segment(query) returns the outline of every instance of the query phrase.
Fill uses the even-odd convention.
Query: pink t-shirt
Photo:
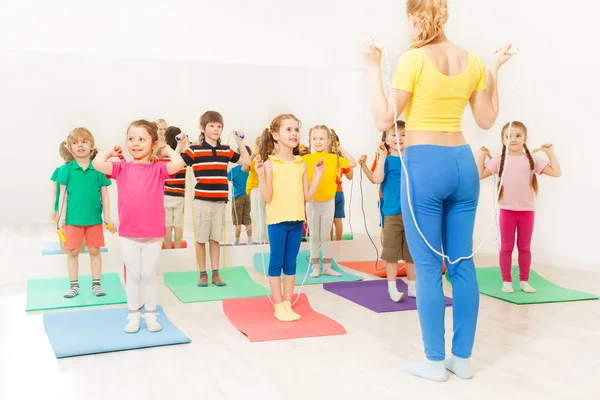
[[[119,236],[133,238],[163,238],[166,233],[164,199],[164,188],[165,180],[170,177],[166,169],[166,162],[147,163],[113,162],[113,171],[110,178],[116,180],[118,193],[118,211],[120,223],[119,230]]]
[[[502,197],[499,203],[501,209],[520,211],[535,211],[535,196],[532,185],[533,173],[541,174],[543,170],[550,162],[539,157],[533,156],[534,163],[534,171],[532,171],[526,154],[515,156],[507,154],[503,173],[504,177],[502,183],[504,187]],[[497,175],[499,171],[501,157],[496,157],[486,163],[485,167],[489,169],[493,174]]]

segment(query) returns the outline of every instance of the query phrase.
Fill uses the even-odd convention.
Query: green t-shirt
[[[110,185],[111,181],[103,174],[97,171],[93,168],[91,160],[87,169],[83,170],[76,160],[59,168],[58,176],[56,182],[60,185],[66,185],[68,194],[66,216],[66,224],[77,226],[89,226],[102,224],[102,216],[101,187]]]
[[[56,186],[56,193],[54,207],[54,211],[58,213],[58,205],[60,194],[60,185],[57,181],[60,169],[63,167],[61,166],[62,167],[57,167],[54,171],[51,177],[51,181],[55,182]],[[67,164],[66,162],[65,165]]]

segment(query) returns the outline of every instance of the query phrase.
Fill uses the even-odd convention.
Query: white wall
[[[39,223],[48,219],[47,179],[57,162],[56,145],[74,125],[86,125],[94,132],[101,147],[122,139],[127,124],[134,119],[162,117],[196,135],[198,116],[208,108],[223,111],[227,129],[242,126],[253,138],[277,112],[296,112],[306,127],[322,122],[336,128],[353,154],[372,153],[376,137],[366,96],[359,42],[369,33],[387,42],[392,66],[402,47],[407,48],[404,20],[404,1],[384,0],[349,5],[341,1],[280,2],[263,0],[218,2],[182,0],[158,1],[107,1],[90,5],[74,0],[47,1],[3,1],[0,22],[0,99],[4,136],[20,138],[24,151],[7,151],[0,162],[24,164],[24,153],[34,154],[30,170],[3,176],[3,188],[11,188],[5,198],[11,211],[2,216],[4,224]],[[497,45],[510,41],[522,49],[522,54],[503,69],[500,80],[501,114],[496,127],[486,133],[476,128],[467,110],[463,129],[474,150],[484,144],[499,153],[498,129],[508,118],[523,120],[529,127],[532,148],[546,141],[554,143],[564,171],[561,179],[541,178],[533,253],[535,261],[590,270],[598,265],[591,252],[600,236],[594,227],[600,222],[600,181],[594,173],[593,153],[599,146],[592,96],[598,92],[597,72],[600,63],[592,31],[600,6],[595,0],[580,1],[568,10],[560,0],[539,3],[508,0],[501,2],[451,0],[448,33],[453,40],[476,52],[489,62]],[[476,230],[476,243],[483,237],[492,211],[492,185],[484,181]],[[371,233],[377,232],[376,189],[365,181],[365,202]],[[362,222],[357,179],[353,202],[353,229],[359,232]],[[488,239],[481,251],[494,253],[496,244]]]

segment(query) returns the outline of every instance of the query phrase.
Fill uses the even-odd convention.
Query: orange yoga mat
[[[348,262],[338,261],[338,264],[342,265],[349,268],[376,276],[382,278],[386,278],[385,261],[379,260],[377,264],[373,261]],[[398,263],[398,276],[406,276],[405,263],[400,262],[402,263]],[[443,262],[442,267],[442,273],[446,273],[446,268]]]
[[[345,328],[337,322],[322,314],[315,312],[311,307],[306,295],[302,293],[293,308],[296,313],[301,315],[301,319],[293,322],[282,322],[275,319],[273,307],[268,297],[263,297],[236,299],[223,299],[223,309],[225,314],[234,327],[247,336],[250,342],[303,338],[347,334]]]

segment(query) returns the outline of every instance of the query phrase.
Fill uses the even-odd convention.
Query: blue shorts
[[[340,192],[336,192],[335,199],[335,204],[334,219],[339,218],[345,218],[345,199],[344,192],[342,191]]]
[[[384,201],[383,197],[381,197],[378,202],[378,206],[380,214],[380,219],[379,226],[383,228],[384,226],[384,222],[383,207]]]

